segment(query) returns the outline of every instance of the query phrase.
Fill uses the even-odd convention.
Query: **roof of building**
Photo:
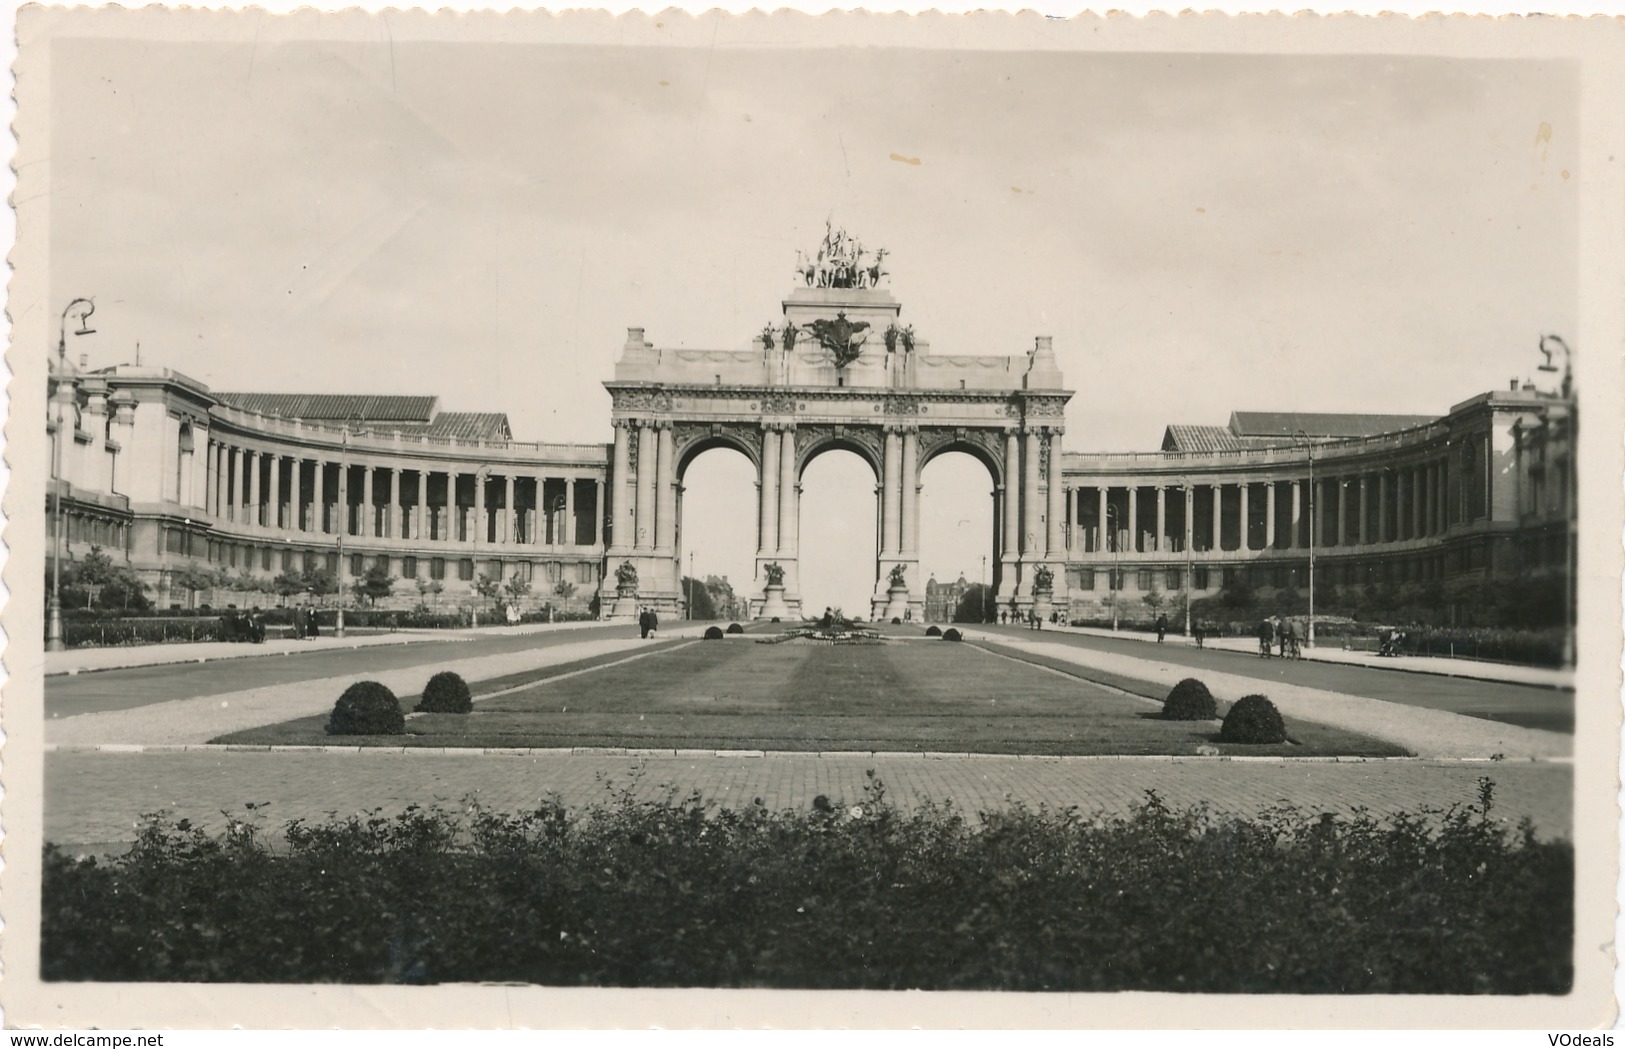
[[[1227,427],[1208,425],[1176,425],[1167,426],[1161,447],[1161,451],[1197,452],[1230,451],[1243,447],[1240,441]]]
[[[1263,412],[1233,412],[1228,427],[1240,438],[1288,438],[1301,431],[1311,438],[1347,439],[1373,436],[1422,426],[1436,421],[1437,416],[1334,413]]]
[[[312,422],[344,422],[358,417],[371,426],[383,423],[415,423],[427,425],[434,419],[437,408],[437,397],[430,395],[375,395],[256,393],[222,392],[213,396],[241,410]]]
[[[466,440],[511,440],[512,436],[507,414],[491,412],[443,412],[438,410],[438,398],[432,395],[372,395],[248,393],[227,392],[214,395],[220,400],[239,409],[312,423],[342,425],[359,420],[367,431]]]
[[[439,412],[430,424],[420,427],[387,427],[406,433],[420,433],[433,437],[443,437],[464,440],[511,440],[511,431],[507,415],[503,413],[479,412]]]
[[[1276,412],[1233,412],[1227,426],[1173,424],[1166,428],[1161,448],[1165,452],[1205,453],[1276,447],[1289,443],[1300,432],[1317,441],[1343,440],[1374,436],[1422,426],[1437,420],[1434,416]]]

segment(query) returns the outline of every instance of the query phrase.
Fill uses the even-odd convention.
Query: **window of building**
[[[1085,568],[1080,570],[1078,578],[1078,583],[1079,589],[1092,592],[1095,588],[1095,571],[1091,568]]]
[[[1194,567],[1192,571],[1192,588],[1196,590],[1206,590],[1210,588],[1210,569],[1205,566],[1200,567]]]
[[[487,561],[485,574],[489,579],[499,580],[503,578],[503,565],[501,561],[497,560]]]
[[[473,581],[475,573],[475,564],[474,559],[465,559],[458,560],[458,578],[462,581]]]
[[[272,568],[272,547],[265,547],[261,549],[261,569],[268,571]]]
[[[1181,569],[1167,569],[1165,577],[1165,588],[1170,591],[1176,591],[1182,588],[1183,582],[1183,574]]]
[[[339,569],[339,557],[336,551],[331,552],[327,552],[325,558],[325,566],[328,573],[337,576]]]
[[[281,552],[280,567],[283,572],[290,572],[293,568],[293,551],[288,548],[284,548]]]
[[[445,578],[445,558],[435,557],[430,559],[430,578],[437,581]]]
[[[317,564],[317,556],[315,551],[302,551],[302,571],[306,573],[314,572]]]
[[[415,579],[417,576],[417,557],[408,555],[402,558],[401,574],[404,579]]]
[[[386,576],[389,572],[390,566],[390,557],[386,554],[380,554],[375,557],[374,564],[377,569]]]
[[[364,555],[357,553],[350,554],[349,570],[350,574],[358,577],[364,574],[365,570],[364,563]]]
[[[1111,590],[1118,591],[1123,589],[1126,575],[1125,570],[1119,569],[1113,569],[1110,574],[1111,576]]]
[[[514,575],[524,582],[529,583],[533,581],[533,564],[529,562],[521,562],[515,566]]]
[[[1229,566],[1221,568],[1221,586],[1224,588],[1229,588],[1235,585],[1238,577],[1238,571],[1235,567]]]
[[[1140,569],[1136,571],[1136,586],[1139,591],[1150,591],[1152,588],[1152,570],[1148,569]]]

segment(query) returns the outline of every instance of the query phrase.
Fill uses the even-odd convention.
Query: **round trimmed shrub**
[[[1266,696],[1254,694],[1243,697],[1232,706],[1225,716],[1219,737],[1222,742],[1249,744],[1275,744],[1285,742],[1287,738],[1283,719],[1274,704]]]
[[[939,637],[942,635],[942,630],[936,625],[932,625],[926,629],[926,636]]]
[[[962,634],[955,628],[951,627],[942,633],[942,639],[946,641],[962,641]]]
[[[1170,720],[1213,720],[1217,716],[1215,700],[1205,684],[1195,678],[1186,678],[1176,684],[1165,701],[1162,711],[1163,718]]]
[[[704,640],[720,640],[724,638],[724,633],[721,628],[713,625],[707,628],[704,633]]]
[[[383,735],[404,734],[404,716],[396,697],[390,689],[377,681],[361,681],[350,685],[337,701],[326,725],[326,733],[333,735]]]
[[[470,690],[466,682],[456,672],[442,671],[433,675],[425,686],[415,711],[422,712],[463,714],[472,711],[472,700]]]
[[[892,625],[900,625],[902,621],[900,617],[893,616],[890,621]]]
[[[731,634],[741,634],[745,631],[741,624],[733,621],[726,629],[726,633]]]

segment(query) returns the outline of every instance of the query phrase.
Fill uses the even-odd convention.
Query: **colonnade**
[[[1452,475],[1443,456],[1422,462],[1373,470],[1316,469],[1312,497],[1308,476],[1229,482],[1220,479],[1081,484],[1074,482],[1065,495],[1070,526],[1067,530],[1072,555],[1274,550],[1293,551],[1308,548],[1333,549],[1424,539],[1442,535],[1459,516],[1459,501],[1451,498]]]
[[[670,420],[616,420],[611,482],[616,486],[611,503],[613,544],[615,553],[675,557],[677,526],[677,498],[674,432]]]
[[[208,478],[203,509],[220,523],[309,535],[341,534],[365,538],[560,547],[591,546],[598,544],[597,509],[603,506],[603,480],[595,475],[498,472],[487,466],[449,464],[440,469],[410,468],[367,462],[297,456],[211,440],[206,450]],[[591,513],[577,514],[584,496],[591,500]],[[583,484],[592,484],[590,491],[577,491]],[[577,527],[578,519],[591,527]]]

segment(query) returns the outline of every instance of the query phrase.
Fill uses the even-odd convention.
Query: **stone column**
[[[1065,495],[1062,467],[1062,429],[1058,426],[1051,428],[1049,436],[1047,529],[1048,533],[1047,542],[1048,555],[1051,560],[1066,560]],[[1057,571],[1054,586],[1058,592],[1064,587],[1064,572]]]
[[[782,467],[779,459],[780,435],[772,426],[764,426],[760,470],[759,495],[759,524],[758,557],[771,559],[776,556],[778,545],[778,482]]]
[[[572,475],[565,478],[565,499],[563,544],[567,546],[576,546],[578,537],[575,522],[575,492],[576,478]]]
[[[1023,463],[1022,504],[1023,513],[1022,532],[1022,552],[1024,560],[1031,558],[1043,549],[1041,525],[1042,504],[1039,497],[1040,435],[1035,428],[1026,431]]]
[[[269,509],[267,524],[271,529],[282,529],[281,508],[282,504],[281,479],[283,456],[273,453],[269,459],[270,474],[268,483]]]
[[[1140,535],[1138,521],[1138,485],[1130,485],[1126,487],[1127,501],[1127,529],[1128,535],[1127,550],[1131,553],[1138,553],[1140,549]]]
[[[482,468],[474,471],[473,514],[473,527],[470,534],[471,541],[477,544],[487,543],[487,524],[485,494],[488,475]]]
[[[1360,545],[1368,545],[1371,541],[1369,522],[1370,514],[1369,491],[1369,475],[1362,472],[1358,479],[1358,541]]]
[[[215,441],[209,448],[210,464],[212,475],[210,487],[212,505],[209,512],[216,518],[224,518],[226,472],[225,467],[225,445]]]
[[[628,494],[629,452],[629,438],[630,422],[616,419],[610,492],[611,504],[609,508],[613,537],[612,551],[617,552],[631,547],[631,516],[627,513],[632,497]],[[541,482],[538,477],[536,501],[539,507],[542,500]],[[530,538],[533,543],[538,542],[533,518]],[[600,515],[604,508],[601,503]]]
[[[247,517],[249,523],[258,526],[262,524],[260,517],[261,455],[257,450],[251,450],[248,454],[248,466],[247,489],[248,494]]]
[[[456,541],[457,533],[457,507],[456,492],[458,476],[456,472],[448,469],[445,474],[446,482],[444,501],[441,539],[445,541]]]
[[[244,449],[235,446],[232,450],[230,483],[231,503],[230,518],[235,521],[240,520],[245,503],[247,490],[244,463]]]
[[[888,426],[884,436],[883,491],[881,555],[882,559],[895,559],[901,551],[900,523],[902,475],[901,462],[901,435]]]
[[[1212,494],[1212,506],[1211,510],[1212,526],[1212,539],[1211,550],[1216,551],[1222,551],[1222,484],[1215,483],[1210,486]]]
[[[1157,552],[1162,552],[1166,545],[1166,485],[1158,484],[1155,491],[1156,503],[1156,532],[1152,549]]]
[[[1413,492],[1412,538],[1421,538],[1425,533],[1425,522],[1424,513],[1426,492],[1424,483],[1423,470],[1422,466],[1413,466],[1410,472]]]
[[[390,492],[385,525],[385,537],[393,539],[405,538],[404,514],[401,502],[401,469],[396,465],[390,469]]]
[[[321,459],[312,460],[313,472],[312,499],[313,506],[311,531],[320,534],[327,534],[325,514],[324,469],[325,464]]]
[[[1194,531],[1194,486],[1187,482],[1184,486],[1184,501],[1185,505],[1184,524],[1184,545],[1188,559],[1193,553]],[[1192,580],[1187,579],[1184,584],[1187,589],[1192,589]]]
[[[374,505],[374,479],[375,467],[367,464],[361,464],[363,484],[362,489],[362,505],[360,511],[360,523],[359,534],[363,537],[370,538],[378,536],[376,525],[376,513]]]
[[[1396,520],[1395,525],[1395,540],[1410,539],[1410,496],[1408,480],[1405,472],[1401,470],[1395,473]]]
[[[1238,486],[1238,551],[1245,552],[1250,549],[1249,538],[1249,494],[1250,484],[1244,480]]]
[[[1265,549],[1270,550],[1274,549],[1276,545],[1276,494],[1277,482],[1272,480],[1265,483],[1265,538],[1264,543]]]
[[[1431,536],[1437,533],[1436,514],[1437,496],[1436,471],[1436,465],[1430,462],[1424,466],[1425,508],[1424,514],[1426,534]]]
[[[778,533],[776,539],[776,550],[783,556],[793,558],[796,554],[796,542],[794,537],[797,529],[797,515],[795,465],[796,450],[794,430],[787,427],[779,433],[779,448],[777,488],[778,492]]]
[[[1348,489],[1346,478],[1338,477],[1332,482],[1336,485],[1337,495],[1337,511],[1336,544],[1340,547],[1347,546],[1347,526],[1348,520],[1347,507],[1345,501]]]
[[[1386,473],[1378,473],[1377,478],[1378,498],[1377,502],[1378,518],[1374,534],[1375,541],[1379,543],[1387,542],[1389,538],[1388,531],[1388,477]]]
[[[677,525],[677,483],[675,475],[675,458],[674,431],[670,421],[663,421],[658,431],[658,506],[657,554],[664,557],[675,556]]]
[[[918,554],[919,523],[918,518],[919,478],[918,465],[918,438],[917,427],[907,427],[901,435],[901,455],[900,468],[901,522],[899,542],[899,551],[905,558],[916,558]],[[923,581],[912,577],[916,573],[912,573],[908,584],[919,593],[923,593]]]
[[[605,481],[601,478],[595,478],[593,483],[595,496],[593,525],[591,531],[589,545],[601,545],[603,538],[603,522],[606,509],[605,499],[607,487]]]
[[[1288,551],[1299,549],[1302,526],[1302,498],[1301,481],[1292,479],[1290,493],[1290,525],[1289,540],[1287,546]]]
[[[1000,510],[1002,517],[1002,537],[999,558],[1001,567],[1000,582],[997,597],[1003,601],[1015,593],[1018,581],[1016,567],[1019,555],[1019,513],[1020,455],[1018,434],[1014,426],[1005,429],[1005,447],[1004,466],[1000,500]]]
[[[1097,533],[1097,553],[1110,551],[1115,542],[1108,519],[1109,493],[1109,488],[1101,484],[1097,489],[1098,502]]]
[[[637,550],[645,551],[654,549],[655,539],[656,442],[655,432],[649,424],[642,424],[638,431],[638,464],[635,529]]]

